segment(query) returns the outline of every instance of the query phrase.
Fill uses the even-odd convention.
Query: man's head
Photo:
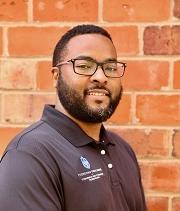
[[[107,31],[100,27],[92,25],[82,25],[74,28],[67,32],[56,45],[53,58],[53,68],[58,97],[59,97],[59,102],[66,112],[74,118],[86,122],[99,123],[107,120],[112,114],[118,105],[122,92],[122,88],[120,78],[124,74],[125,64],[123,63],[118,63],[116,51],[111,38]]]
[[[112,41],[110,34],[104,29],[98,26],[94,25],[79,25],[75,27],[66,32],[61,38],[56,45],[54,51],[53,56],[53,60],[52,65],[53,67],[57,65],[59,62],[63,60],[63,55],[64,55],[67,43],[74,37],[79,35],[88,34],[99,34],[105,36],[111,40]]]

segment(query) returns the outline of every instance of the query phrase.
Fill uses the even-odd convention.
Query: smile
[[[88,94],[88,95],[99,96],[106,96],[106,94],[102,93],[96,93],[98,92],[94,93],[96,92],[91,92],[89,93]]]
[[[96,96],[110,96],[110,94],[107,90],[103,89],[90,89],[92,90],[88,90],[86,93],[87,95]]]

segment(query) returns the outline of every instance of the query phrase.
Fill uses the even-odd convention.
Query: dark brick
[[[180,52],[180,26],[174,26],[172,27],[172,31],[171,35],[172,33],[172,39],[171,37],[172,41],[172,54],[178,54],[179,56]],[[180,3],[180,0],[179,1]]]
[[[156,26],[149,26],[151,27],[147,27],[144,32],[144,54],[149,55],[179,55],[180,53],[180,26],[171,26],[173,27],[168,26],[164,26],[160,27]]]
[[[150,26],[152,27],[147,27],[144,32],[144,53],[147,54],[152,54],[150,55],[157,54],[169,54],[170,43],[171,35],[171,31],[169,26],[157,27],[159,26]]]
[[[174,11],[173,12],[175,17],[179,18],[180,20],[180,0],[174,0]]]

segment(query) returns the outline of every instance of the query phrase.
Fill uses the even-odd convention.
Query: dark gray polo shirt
[[[145,211],[146,209],[139,169],[135,155],[129,145],[116,135],[105,130],[103,125],[101,129],[101,142],[98,144],[91,138],[85,134],[77,124],[51,106],[46,105],[41,120],[26,129],[16,137],[8,146],[1,160],[0,167],[0,211]]]

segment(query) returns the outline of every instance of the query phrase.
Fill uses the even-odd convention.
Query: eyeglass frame
[[[56,69],[57,68],[58,68],[63,65],[68,64],[71,62],[73,65],[73,69],[74,73],[79,74],[77,75],[91,76],[95,74],[98,69],[99,65],[103,71],[104,75],[109,78],[120,78],[124,75],[126,67],[127,67],[127,64],[123,62],[115,61],[112,60],[104,62],[97,62],[97,61],[93,59],[79,58],[74,58],[76,59],[72,59],[62,62],[58,63],[55,67],[52,67],[52,70]],[[77,73],[75,70],[75,61],[77,60],[85,60],[94,62],[96,64],[96,68],[92,74],[85,74]],[[117,77],[107,76],[103,67],[104,64],[109,63],[114,63],[112,62],[118,63],[123,65],[123,72],[121,76]]]

